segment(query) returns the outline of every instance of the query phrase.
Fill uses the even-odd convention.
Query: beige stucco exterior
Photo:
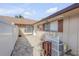
[[[47,21],[42,21],[37,23],[33,26],[35,26],[34,28],[38,28],[36,26],[42,24],[43,24],[48,21],[48,23],[49,21],[51,25],[51,22],[54,23],[52,22],[57,23],[56,21],[60,19],[63,19],[63,33],[62,31],[63,35],[63,37],[62,35],[63,39],[61,39],[64,43],[68,44],[68,46],[71,50],[72,48],[72,53],[76,55],[79,55],[79,8],[72,10],[57,16],[46,20]]]
[[[62,14],[63,18],[63,30],[62,34],[63,32],[63,37],[62,41],[67,44],[68,44],[69,49],[72,49],[72,53],[75,55],[79,55],[79,14],[78,13],[74,13],[74,15],[72,11],[72,15]],[[71,14],[71,11],[70,12]],[[68,12],[68,14],[69,14],[69,13]]]
[[[73,54],[78,55],[79,55],[79,42],[78,44],[79,40],[79,22],[78,24],[79,20],[79,15],[75,15],[71,16],[64,18],[63,29],[63,42],[67,43],[70,49],[72,49]]]

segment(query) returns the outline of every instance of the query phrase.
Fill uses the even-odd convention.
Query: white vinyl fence
[[[18,27],[14,25],[10,24],[9,24],[6,22],[0,20],[0,56],[10,56],[12,52],[12,51],[14,48],[16,41],[18,37]]]

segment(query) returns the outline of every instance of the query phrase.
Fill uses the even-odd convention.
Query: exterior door
[[[52,42],[46,41],[45,42],[44,41],[42,45],[43,51],[44,56],[51,56],[52,45],[51,47],[52,44],[50,43]]]

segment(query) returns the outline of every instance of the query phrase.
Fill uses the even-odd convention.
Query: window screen
[[[30,26],[26,26],[25,32],[29,32],[27,33],[32,32],[33,32],[33,27],[29,25]]]

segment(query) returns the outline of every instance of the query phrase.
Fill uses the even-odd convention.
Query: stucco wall
[[[63,42],[67,43],[70,49],[72,49],[73,54],[78,55],[79,55],[79,15],[75,15],[71,16],[64,18],[63,27]]]
[[[36,31],[40,30],[38,28],[38,25],[36,24],[34,24],[34,30]]]

